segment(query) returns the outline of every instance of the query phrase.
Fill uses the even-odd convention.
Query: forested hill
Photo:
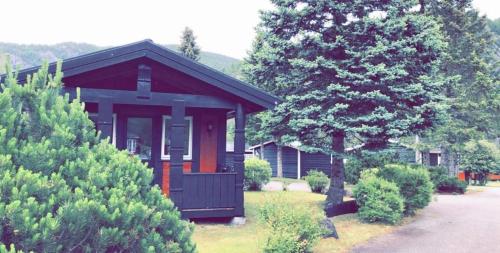
[[[67,42],[51,45],[39,45],[33,44],[27,45],[23,44],[7,43],[0,42],[0,73],[3,72],[6,60],[8,55],[14,65],[19,68],[23,68],[40,65],[44,61],[52,62],[58,59],[65,59],[96,51],[105,48],[90,44],[82,43]],[[241,60],[220,54],[202,51],[200,55],[200,62],[225,73],[236,77],[240,77],[240,70]],[[166,45],[167,48],[178,51],[178,45]]]

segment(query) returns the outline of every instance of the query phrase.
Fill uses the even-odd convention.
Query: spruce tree
[[[349,3],[323,0],[271,0],[275,8],[261,14],[262,45],[256,54],[257,63],[252,71],[254,78],[264,79],[256,83],[273,86],[268,89],[286,97],[286,101],[277,107],[268,123],[279,128],[285,126],[306,145],[323,149],[334,154],[327,204],[340,204],[343,198],[344,168],[344,145],[347,135],[354,135],[363,140],[365,149],[379,149],[385,147],[389,139],[420,131],[432,125],[438,111],[436,104],[440,98],[440,84],[430,77],[436,69],[436,63],[445,47],[439,28],[433,18],[414,11],[419,2],[403,0],[381,1],[357,0]]]
[[[185,56],[196,61],[198,61],[200,57],[200,49],[196,42],[196,38],[193,32],[193,30],[186,26],[182,33],[180,46],[179,47],[180,52]]]

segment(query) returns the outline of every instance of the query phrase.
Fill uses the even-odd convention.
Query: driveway
[[[379,237],[353,249],[352,252],[371,252],[375,253],[412,252],[450,252],[454,253],[463,252],[500,252],[500,188],[489,187],[485,191],[463,195],[438,195],[437,200],[433,200],[430,205],[420,212],[417,219],[413,222],[403,226],[390,234]]]

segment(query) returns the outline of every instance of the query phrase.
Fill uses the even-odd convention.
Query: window
[[[171,122],[171,116],[163,116],[162,142],[162,146],[161,150],[162,154],[162,159],[170,159],[170,142],[169,133]],[[192,127],[193,129],[192,122],[192,117],[185,117],[185,121],[184,144],[184,154],[183,158],[186,160],[192,159]]]
[[[151,160],[152,135],[152,118],[134,118],[130,117],[127,121],[127,150],[130,154],[139,156],[141,160]]]
[[[111,140],[112,138],[112,143],[116,148],[116,118],[117,116],[115,112],[112,117],[112,135]],[[97,130],[98,117],[98,114],[96,113],[90,113],[89,111],[88,116],[89,114],[89,118],[94,124]]]

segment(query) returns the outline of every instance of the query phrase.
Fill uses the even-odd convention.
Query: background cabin
[[[282,146],[283,177],[299,179],[302,177],[307,175],[308,171],[315,169],[323,172],[330,177],[331,171],[331,165],[332,159],[331,155],[318,152],[307,152],[303,150],[297,145],[290,144]],[[272,176],[277,177],[277,166],[278,162],[277,157],[277,145],[271,140],[260,145],[256,145],[249,148],[252,152],[254,156],[265,160],[270,163],[272,170]]]
[[[184,218],[226,217],[244,216],[243,193],[245,134],[245,115],[274,107],[279,99],[263,91],[187,58],[154,43],[150,39],[65,60],[62,65],[64,90],[71,98],[75,98],[79,92],[81,101],[85,102],[85,109],[104,138],[109,137],[114,145],[119,149],[128,151],[130,155],[136,156],[151,167],[154,173],[154,183],[159,185],[165,195],[172,199]],[[226,120],[235,117],[235,128],[232,161],[232,168],[226,167]],[[22,83],[31,74],[37,71],[39,67],[19,71],[19,78]],[[50,73],[56,71],[54,62],[49,68]]]

